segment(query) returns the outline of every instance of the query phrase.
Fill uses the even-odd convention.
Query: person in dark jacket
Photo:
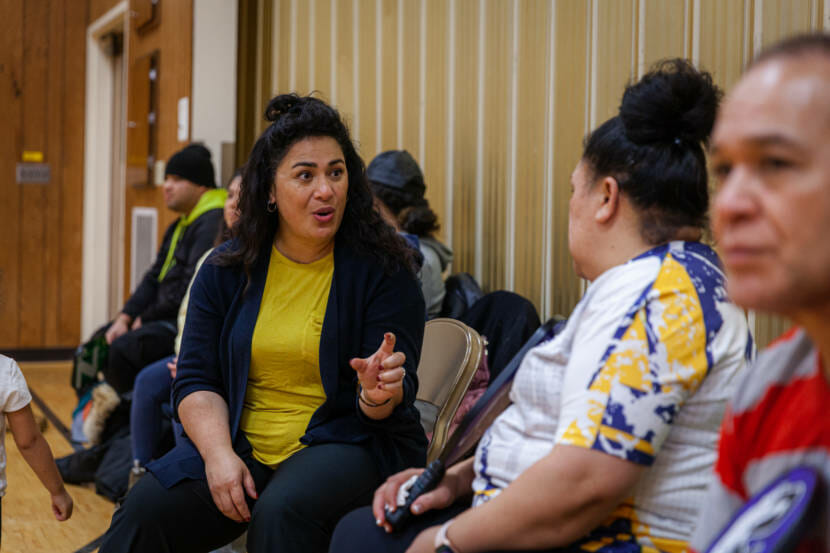
[[[416,279],[415,252],[375,212],[363,164],[337,111],[318,99],[291,94],[273,98],[265,113],[270,124],[253,147],[244,175],[234,239],[217,248],[202,267],[193,282],[171,401],[187,435],[171,452],[146,466],[148,472],[131,490],[103,540],[100,553],[152,551],[207,552],[228,543],[247,530],[247,552],[325,553],[335,524],[350,508],[370,502],[373,490],[387,476],[412,463],[424,465],[427,442],[414,403],[418,385],[416,373],[423,336],[425,304]]]
[[[437,215],[431,209],[425,195],[425,186],[423,173],[414,158],[406,150],[390,150],[378,154],[367,166],[367,176],[376,201],[376,205],[385,221],[398,231],[406,234],[418,248],[423,258],[422,265],[418,275],[425,300],[428,318],[434,318],[440,315],[446,292],[444,277],[453,259],[453,253],[450,248],[435,238],[435,234],[440,228]]]
[[[166,165],[163,189],[166,206],[182,215],[167,228],[156,259],[105,334],[106,340],[110,345],[108,365],[104,371],[105,380],[119,393],[128,392],[132,387],[136,376],[143,367],[173,352],[177,312],[198,260],[212,245],[222,220],[226,190],[216,188],[213,166],[209,150],[200,144],[191,144],[173,155]]]

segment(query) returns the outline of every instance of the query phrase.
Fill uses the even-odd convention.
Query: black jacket
[[[424,466],[427,441],[414,403],[418,385],[416,373],[423,338],[425,303],[415,277],[405,270],[388,276],[379,264],[338,243],[334,252],[334,271],[320,339],[319,364],[326,400],[314,413],[301,441],[308,446],[327,442],[363,444],[371,453],[383,478],[409,466]],[[239,425],[247,385],[252,339],[266,280],[270,252],[252,269],[249,287],[244,272],[238,267],[220,267],[210,262],[214,256],[227,248],[227,244],[217,248],[203,265],[192,286],[176,378],[173,383],[172,399],[177,411],[179,403],[190,393],[205,390],[220,394],[228,404],[229,424],[234,450],[243,458],[251,455],[251,448]],[[377,350],[386,331],[396,334],[396,350],[406,354],[403,402],[386,419],[378,421],[367,418],[358,406],[356,373],[348,363],[352,357],[368,357]],[[186,438],[164,457],[149,464],[148,468],[166,488],[182,480],[205,478],[203,461],[194,444]]]
[[[207,211],[193,221],[184,231],[177,244],[174,254],[175,262],[161,282],[157,279],[164,264],[178,220],[174,221],[166,230],[161,247],[153,265],[145,274],[141,282],[123,307],[122,312],[133,318],[140,316],[143,323],[161,320],[168,321],[175,325],[179,308],[193,274],[197,262],[205,252],[213,246],[223,217],[223,209],[213,209]]]

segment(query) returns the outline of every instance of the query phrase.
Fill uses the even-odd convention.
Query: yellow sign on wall
[[[43,152],[39,151],[23,151],[22,158],[22,162],[35,163],[39,163],[43,162],[44,158]]]

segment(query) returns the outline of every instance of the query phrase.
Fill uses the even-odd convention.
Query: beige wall
[[[248,0],[247,7],[257,13],[256,52],[247,99],[260,114],[268,95],[278,92],[318,92],[346,114],[365,160],[389,148],[406,148],[420,161],[426,176],[429,200],[442,221],[441,235],[456,251],[455,271],[470,271],[488,291],[507,287],[533,300],[544,318],[556,313],[568,314],[580,297],[580,283],[573,273],[567,249],[568,177],[579,157],[584,134],[616,112],[625,82],[637,79],[656,59],[685,55],[714,73],[716,80],[727,89],[736,81],[745,63],[760,47],[793,32],[827,26],[827,0]],[[783,323],[758,317],[758,339],[761,344],[780,331]],[[247,127],[248,136],[238,136],[241,148],[249,147],[258,128]]]

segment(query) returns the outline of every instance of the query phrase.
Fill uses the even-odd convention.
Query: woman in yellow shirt
[[[243,181],[235,240],[219,247],[204,265],[193,284],[173,392],[173,402],[189,439],[147,467],[149,474],[140,480],[117,513],[99,551],[211,551],[248,530],[247,550],[251,553],[270,551],[310,553],[327,550],[331,532],[341,516],[356,506],[368,504],[374,489],[386,477],[407,466],[424,463],[427,444],[414,403],[418,383],[415,373],[423,337],[425,304],[416,279],[415,254],[374,209],[363,164],[337,111],[318,99],[293,95],[274,97],[265,112],[270,124],[252,149]]]

